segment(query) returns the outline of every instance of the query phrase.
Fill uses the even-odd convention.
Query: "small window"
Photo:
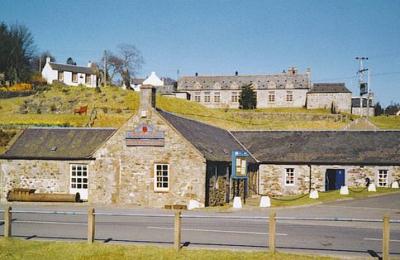
[[[168,191],[169,189],[169,165],[167,164],[155,164],[154,169],[155,174],[154,181],[154,190],[157,191]]]
[[[64,80],[64,72],[62,71],[58,71],[58,81],[63,82]]]
[[[210,92],[204,92],[204,102],[209,103],[210,101]]]
[[[87,189],[88,178],[87,175],[88,169],[87,165],[79,164],[73,164],[75,165],[71,165],[71,188],[75,189],[78,188],[78,189],[82,188]],[[85,183],[85,185],[82,185],[82,183]]]
[[[215,103],[219,103],[220,101],[220,92],[215,92],[214,95],[214,101]]]
[[[275,93],[276,92],[270,91],[268,97],[268,101],[271,102],[275,102]]]
[[[287,91],[287,93],[286,98],[288,102],[292,102],[293,100],[293,92],[291,91]]]
[[[85,82],[87,85],[91,85],[91,75],[90,74],[86,74],[85,77]]]
[[[195,92],[194,97],[194,101],[197,102],[201,102],[200,92]]]
[[[288,186],[293,186],[295,183],[295,179],[294,168],[286,168],[285,171],[286,169],[285,176],[285,185]]]
[[[72,73],[72,82],[77,83],[78,81],[78,77],[77,73]]]
[[[234,102],[238,102],[238,92],[232,92],[231,101]]]
[[[379,170],[378,175],[378,187],[387,187],[388,185],[388,170]]]

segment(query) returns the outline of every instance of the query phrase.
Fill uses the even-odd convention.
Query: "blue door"
[[[336,187],[334,188],[339,189],[342,187],[340,186],[345,186],[345,171],[343,169],[339,169],[337,170],[336,171]]]

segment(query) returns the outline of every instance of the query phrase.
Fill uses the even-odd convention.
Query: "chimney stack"
[[[46,57],[46,63],[47,63],[51,62],[51,58],[50,57]]]
[[[154,86],[150,85],[142,85],[140,88],[140,96],[139,115],[140,118],[150,118],[152,109],[155,109],[156,105],[156,89]]]
[[[91,66],[92,68],[92,63],[93,62],[89,61],[87,66],[90,68]]]

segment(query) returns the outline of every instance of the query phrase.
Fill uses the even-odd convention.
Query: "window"
[[[286,168],[285,177],[285,185],[288,186],[293,186],[295,183],[295,179],[294,168]]]
[[[388,170],[379,170],[378,175],[378,187],[387,187],[388,183]]]
[[[204,92],[204,102],[210,102],[210,92]]]
[[[234,102],[238,102],[238,92],[232,92],[231,101]]]
[[[85,83],[89,85],[91,84],[91,75],[90,74],[86,74],[85,77]]]
[[[154,183],[154,190],[157,191],[168,191],[169,189],[169,165],[167,164],[155,164],[154,170],[155,174]]]
[[[220,92],[215,92],[214,95],[214,102],[219,103],[220,101]]]
[[[87,165],[79,164],[74,164],[72,165],[71,166],[71,189],[87,189],[88,187]]]
[[[78,78],[77,73],[72,73],[72,82],[77,83],[78,82]]]
[[[64,72],[62,71],[58,71],[58,81],[63,82],[64,78]]]
[[[274,91],[270,91],[268,97],[269,102],[275,102],[275,92]]]
[[[287,93],[286,98],[288,102],[292,102],[293,100],[293,92],[291,91],[287,91]]]
[[[195,92],[194,99],[195,102],[200,102],[201,100],[200,96],[200,92]]]

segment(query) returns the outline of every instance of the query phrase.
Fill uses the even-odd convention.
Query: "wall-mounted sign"
[[[138,126],[132,131],[127,131],[126,134],[126,145],[129,146],[164,146],[165,143],[165,139],[164,132],[155,130],[153,126],[145,123],[143,123]]]
[[[245,151],[233,151],[232,154],[231,159],[232,157],[232,178],[235,179],[247,178],[247,157],[250,155]]]

